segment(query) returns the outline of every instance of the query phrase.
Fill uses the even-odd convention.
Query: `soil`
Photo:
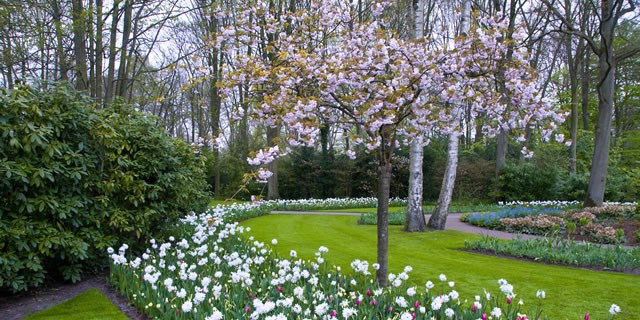
[[[639,247],[640,243],[637,235],[640,231],[640,222],[637,220],[627,219],[624,219],[613,222],[603,223],[607,226],[611,226],[615,229],[624,229],[624,234],[625,240],[622,244],[626,247]],[[581,235],[578,229],[578,232],[570,237],[571,239],[579,241],[584,241],[596,243],[592,237],[588,235],[582,234]],[[568,239],[569,237],[568,233],[563,233],[563,238]]]
[[[627,220],[625,221],[620,221],[616,223],[613,227],[616,229],[624,229],[625,235],[626,240],[625,245],[632,246],[640,246],[639,240],[640,236],[640,222],[637,220]]]
[[[148,318],[134,307],[130,305],[127,299],[119,294],[119,292],[109,285],[107,281],[107,272],[89,276],[84,280],[75,284],[56,282],[50,284],[45,288],[28,292],[23,294],[6,296],[0,294],[0,318],[3,320],[15,320],[22,319],[39,311],[47,309],[72,298],[92,288],[97,288],[108,298],[128,317],[133,320],[146,320]]]

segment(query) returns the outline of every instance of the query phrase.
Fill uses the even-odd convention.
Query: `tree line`
[[[259,5],[250,1],[165,0],[147,1],[121,0],[109,1],[50,0],[46,1],[5,1],[0,8],[1,47],[0,66],[3,87],[11,89],[19,82],[47,84],[65,80],[90,96],[103,108],[118,98],[156,116],[169,133],[194,143],[211,140],[217,136],[222,149],[211,151],[211,182],[217,196],[227,197],[236,192],[221,184],[223,156],[246,160],[252,150],[279,143],[284,128],[252,123],[248,116],[258,101],[246,84],[236,83],[231,94],[220,96],[222,73],[236,53],[218,44],[224,32],[240,24],[243,7]],[[525,29],[526,35],[523,44],[531,55],[530,66],[540,71],[540,90],[545,95],[555,92],[568,117],[560,129],[567,137],[568,151],[560,150],[568,159],[570,173],[580,174],[579,168],[590,170],[587,205],[602,204],[611,150],[618,150],[624,168],[631,168],[637,163],[638,129],[638,11],[636,1],[533,1],[517,0],[491,1],[406,1],[396,1],[386,10],[392,28],[400,38],[425,37],[431,39],[424,44],[431,50],[449,43],[460,34],[465,23],[475,23],[480,17],[499,16],[508,23],[504,36],[507,40],[516,29]],[[496,180],[509,159],[525,158],[517,151],[509,151],[509,146],[519,148],[532,143],[514,143],[516,133],[503,129],[493,138],[487,139],[481,125],[487,116],[466,111],[460,115],[459,141],[462,152],[482,146],[496,148],[487,159],[495,162]],[[342,126],[331,124],[322,129],[318,151],[326,155],[329,147],[339,153],[351,148],[355,139],[349,140]],[[254,40],[260,43],[256,46],[246,44],[243,48],[249,56],[260,55],[266,60],[276,60],[271,45],[279,36],[261,30]],[[312,8],[312,1],[267,1],[265,8],[279,14]],[[355,20],[359,22],[371,19],[371,9],[377,1],[351,1]],[[272,175],[265,191],[267,198],[279,197],[277,160],[268,165]],[[593,154],[579,159],[580,143],[594,145]],[[446,137],[446,133],[433,131],[430,140]],[[540,133],[533,128],[523,136],[534,137]],[[240,185],[243,177],[236,175],[235,180],[225,182]],[[418,166],[419,153],[410,161]],[[416,143],[411,154],[421,151]]]

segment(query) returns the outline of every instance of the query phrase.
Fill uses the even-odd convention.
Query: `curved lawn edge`
[[[483,288],[493,288],[497,279],[504,278],[515,285],[518,298],[523,298],[526,304],[536,303],[535,292],[541,289],[548,293],[543,308],[550,319],[578,319],[584,317],[584,312],[589,312],[593,318],[607,318],[610,304],[615,303],[621,306],[625,314],[639,314],[640,308],[634,298],[640,294],[640,278],[629,275],[594,271],[505,259],[459,251],[463,246],[464,240],[478,238],[480,236],[451,230],[447,231],[416,234],[405,233],[398,227],[390,227],[390,272],[399,272],[407,263],[414,267],[411,280],[423,287],[426,280],[436,281],[440,273],[444,272],[463,287],[458,289],[462,295],[467,296],[482,293]],[[332,217],[317,215],[269,215],[245,221],[241,224],[252,228],[250,234],[260,241],[270,242],[273,238],[278,238],[277,253],[287,255],[290,250],[296,250],[301,257],[312,259],[314,248],[321,245],[329,247],[330,251],[326,258],[329,263],[342,266],[344,270],[349,270],[349,263],[355,259],[364,259],[371,262],[375,261],[375,226],[355,225],[356,217]]]

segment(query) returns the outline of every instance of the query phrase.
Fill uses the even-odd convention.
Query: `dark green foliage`
[[[46,91],[24,87],[0,94],[0,243],[0,290],[23,291],[42,285],[48,275],[75,282],[80,279],[84,271],[98,268],[106,263],[105,248],[118,242],[127,242],[132,245],[158,235],[164,227],[169,226],[188,210],[205,208],[208,199],[202,190],[206,190],[201,164],[187,144],[169,137],[149,118],[141,114],[127,111],[127,106],[97,112],[93,110],[91,101],[61,85]]]
[[[516,164],[507,164],[503,169],[500,176],[497,181],[497,187],[499,191],[495,195],[496,198],[503,201],[530,201],[544,199],[554,199],[553,195],[551,191],[557,179],[558,173],[553,167],[540,168],[531,162],[524,162]]]
[[[80,277],[80,265],[86,262],[91,254],[90,244],[99,243],[105,237],[88,210],[93,202],[86,185],[97,161],[91,142],[90,130],[100,119],[86,109],[87,100],[59,86],[49,92],[43,93],[27,88],[20,88],[0,97],[0,185],[0,287],[16,292],[43,284],[47,272],[61,273],[65,279],[77,281]]]
[[[172,224],[189,210],[204,210],[209,200],[205,192],[209,188],[204,180],[203,161],[194,155],[192,147],[182,140],[171,138],[156,124],[154,119],[144,114],[130,111],[127,105],[117,105],[101,113],[105,121],[92,130],[97,143],[100,147],[98,172],[99,178],[95,185],[96,211],[104,217],[115,236],[132,240],[139,243],[157,236],[162,229]]]

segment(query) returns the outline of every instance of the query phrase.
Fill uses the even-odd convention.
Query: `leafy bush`
[[[497,191],[492,195],[496,198],[505,201],[512,201],[517,200],[528,201],[546,199],[554,199],[555,197],[552,191],[558,175],[555,168],[549,167],[543,169],[530,162],[524,162],[516,164],[509,164],[504,167],[497,181]]]
[[[200,162],[184,142],[169,137],[149,118],[142,114],[132,112],[124,105],[98,112],[94,110],[90,100],[61,85],[45,91],[22,86],[0,95],[0,219],[0,290],[23,291],[42,285],[48,275],[74,281],[80,280],[83,272],[106,265],[103,250],[117,241],[126,241],[132,244],[144,241],[159,234],[163,228],[174,224],[186,211],[204,209],[208,200]]]
[[[203,160],[194,155],[192,147],[182,140],[169,137],[156,123],[155,119],[145,114],[131,111],[128,105],[116,104],[113,108],[105,110],[99,114],[105,119],[92,132],[100,151],[99,155],[100,165],[97,172],[98,178],[93,190],[96,200],[96,212],[104,217],[112,231],[111,235],[121,239],[130,239],[131,243],[145,243],[175,222],[187,212],[194,210],[204,210],[210,199],[206,192],[208,185],[204,179]]]
[[[100,120],[96,115],[89,112],[87,100],[62,87],[43,93],[23,86],[8,93],[2,92],[0,99],[0,192],[0,288],[7,288],[15,292],[42,285],[47,272],[61,273],[66,280],[79,280],[80,266],[87,261],[92,252],[90,244],[101,243],[105,235],[98,227],[99,223],[90,210],[93,201],[86,184],[98,162],[90,133],[92,129]]]

